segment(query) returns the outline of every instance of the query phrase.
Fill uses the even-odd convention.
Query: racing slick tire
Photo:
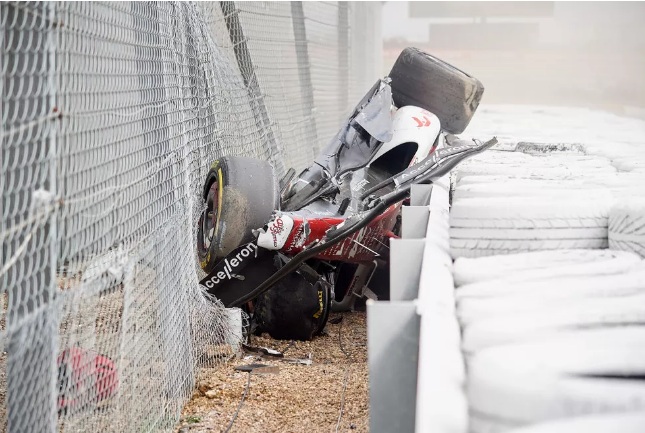
[[[213,162],[204,183],[202,196],[206,207],[200,216],[197,229],[197,252],[201,267],[205,272],[210,272],[219,260],[241,244],[249,242],[255,238],[251,230],[263,227],[269,220],[272,214],[279,207],[279,197],[273,168],[268,162],[246,157],[237,157],[227,156]]]
[[[314,282],[309,280],[299,272],[293,272],[256,298],[254,305],[254,319],[257,325],[256,333],[267,332],[272,338],[280,340],[297,340],[308,341],[323,331],[328,319],[331,308],[332,294],[331,285],[321,280]]]
[[[410,47],[402,51],[389,74],[394,104],[398,107],[413,105],[426,109],[437,116],[441,122],[442,129],[454,134],[462,133],[469,123],[479,104],[484,91],[483,85],[475,78],[445,62],[416,48]]]

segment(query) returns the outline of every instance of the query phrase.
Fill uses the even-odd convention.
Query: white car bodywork
[[[406,106],[400,108],[394,113],[393,120],[393,135],[391,140],[383,144],[370,160],[370,164],[391,150],[404,143],[416,143],[418,147],[414,157],[409,165],[412,165],[428,156],[441,130],[441,123],[437,116],[426,110],[415,106]]]

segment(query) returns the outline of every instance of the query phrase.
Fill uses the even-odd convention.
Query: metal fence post
[[[190,333],[186,308],[187,298],[185,291],[177,290],[177,286],[181,287],[179,275],[174,275],[172,281],[164,272],[163,266],[158,263],[152,262],[145,264],[154,270],[155,278],[154,289],[158,304],[156,311],[156,330],[160,338],[160,345],[164,368],[164,395],[170,406],[178,405],[183,397],[190,394],[194,379],[192,356],[190,341],[186,338]],[[175,30],[182,30],[188,35],[192,30],[186,22],[162,22],[165,16],[161,7],[182,7],[182,13],[177,13],[178,18],[187,16],[188,3],[156,3],[132,2],[131,7],[136,17],[137,27],[145,27],[142,17],[152,17],[151,23],[153,30],[148,37],[154,41],[155,48],[134,48],[139,57],[137,64],[140,68],[139,80],[142,98],[146,92],[153,92],[156,84],[150,77],[149,61],[145,57],[146,51],[153,50],[156,58],[162,60],[153,72],[155,76],[161,76],[163,85],[163,100],[169,101],[174,100],[170,90],[175,86],[170,77],[176,77],[180,75],[176,69],[178,64],[168,50],[162,49],[162,23]],[[181,206],[181,202],[186,202],[185,190],[179,182],[184,179],[177,164],[172,162],[155,173],[154,188],[146,191],[150,202],[161,203],[161,211],[153,220],[161,233],[150,235],[153,239],[150,243],[156,254],[169,250],[169,244],[181,245],[181,240],[173,239],[178,233],[177,226],[171,225],[173,221],[180,222],[178,215],[185,215],[186,206]],[[167,105],[163,105],[156,114],[157,122],[154,129],[150,129],[143,118],[144,129],[142,143],[149,152],[149,160],[159,160],[175,152],[182,154],[180,146],[188,146],[185,141],[179,145],[170,137],[179,136],[186,140],[186,132],[177,133],[173,128],[180,128],[185,121],[177,125]],[[195,82],[191,82],[189,87],[190,91],[196,92],[198,87]],[[192,71],[191,77],[197,77],[198,73],[197,68],[190,64]],[[188,163],[183,159],[177,159],[183,163]]]
[[[349,54],[350,50],[349,41],[349,2],[338,2],[338,56],[339,78],[339,123],[344,119],[349,108]]]
[[[2,162],[15,162],[28,154],[34,157],[29,167],[16,167],[3,172],[2,233],[8,228],[31,219],[24,229],[3,240],[3,265],[10,264],[2,276],[2,288],[8,292],[6,323],[7,349],[6,393],[7,432],[35,432],[52,433],[56,431],[57,396],[56,389],[56,350],[58,339],[54,301],[56,286],[57,235],[54,202],[56,191],[57,156],[55,131],[56,117],[46,120],[42,139],[29,142],[7,136],[2,137]],[[40,26],[33,26],[43,29],[44,51],[30,60],[48,73],[37,79],[30,89],[44,89],[40,94],[31,95],[31,119],[20,119],[24,123],[39,120],[50,114],[54,108],[55,66],[54,62],[55,46],[54,28],[56,3],[38,5],[38,16],[30,19],[40,20]],[[4,93],[13,78],[8,75],[3,78],[2,107],[4,131],[10,126],[4,113],[18,111],[18,105]],[[8,22],[25,22],[31,17],[26,10],[4,3],[0,7]],[[3,45],[3,62],[7,62],[8,70],[25,61],[24,56],[16,56],[13,50]],[[24,178],[33,179],[32,184],[22,190],[6,191],[5,184],[15,184],[11,177]],[[29,30],[5,28],[3,38],[16,41],[17,33]],[[32,176],[40,170],[42,176]],[[24,171],[33,171],[30,177]]]
[[[284,163],[278,143],[273,131],[271,122],[261,89],[257,78],[248,46],[239,18],[239,11],[233,1],[221,1],[220,4],[225,20],[226,25],[241,75],[250,97],[250,104],[256,121],[263,131],[266,145],[272,150],[272,162],[277,173],[281,175],[285,172]]]
[[[317,136],[316,119],[313,113],[314,104],[313,87],[311,77],[311,67],[309,59],[309,52],[308,48],[309,42],[307,38],[305,20],[302,1],[291,1],[291,8],[292,20],[296,49],[296,53],[299,76],[299,81],[302,98],[305,106],[303,108],[303,116],[309,119],[310,128],[307,129],[309,142],[312,143],[314,157],[318,154],[319,148],[315,145]]]

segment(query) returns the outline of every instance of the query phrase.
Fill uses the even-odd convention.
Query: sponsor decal
[[[323,290],[321,287],[318,291],[318,295],[319,309],[313,316],[314,318],[318,319],[321,315],[324,309],[323,296]]]
[[[235,255],[231,254],[217,264],[215,268],[205,279],[201,281],[201,284],[210,289],[211,289],[223,281],[229,280],[233,278],[244,279],[244,277],[235,273],[236,270],[244,267],[246,261],[251,257],[255,257],[258,246],[253,243],[248,243],[237,250]]]
[[[305,234],[305,230],[304,225],[303,223],[297,230],[293,240],[292,239],[291,247],[295,247],[293,246],[299,247],[303,245],[306,239]]]
[[[293,238],[285,250],[289,250],[293,248],[298,248],[303,247],[310,233],[309,224],[304,220],[301,225],[297,228],[293,237]]]
[[[290,234],[294,224],[293,219],[286,215],[277,215],[272,221],[267,224],[267,229],[261,232],[258,238],[258,246],[271,250],[279,250],[284,246]]]
[[[414,177],[423,172],[431,165],[437,163],[441,164],[440,159],[460,152],[466,150],[471,149],[475,146],[469,145],[463,145],[459,146],[455,146],[439,150],[435,152],[431,158],[430,158],[420,166],[416,168],[402,173],[399,177],[395,179],[395,184],[398,186],[401,182],[410,177]]]
[[[271,234],[273,239],[273,243],[274,247],[277,247],[278,241],[278,235],[283,233],[284,231],[284,223],[282,218],[278,216],[273,222],[269,229],[269,231]]]
[[[466,150],[471,149],[476,146],[470,145],[463,145],[459,146],[453,146],[448,148],[442,149],[436,152],[437,156],[441,158],[442,157],[457,153],[463,150]]]
[[[423,172],[430,166],[436,163],[436,157],[432,156],[434,157],[430,158],[420,166],[408,172],[404,172],[398,179],[395,179],[395,184],[398,186],[401,182],[407,178],[414,177]]]
[[[425,127],[429,127],[431,123],[430,119],[426,116],[424,115],[421,119],[417,117],[412,117],[413,121],[414,119],[416,123],[418,128]]]

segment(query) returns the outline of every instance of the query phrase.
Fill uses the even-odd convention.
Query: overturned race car
[[[413,184],[428,184],[446,174],[461,161],[494,145],[496,138],[486,142],[462,140],[453,135],[463,132],[478,107],[484,88],[477,79],[442,61],[415,48],[406,48],[399,56],[388,77],[377,81],[358,104],[335,136],[313,163],[296,177],[293,168],[278,182],[270,164],[265,161],[242,157],[223,157],[213,163],[205,181],[203,191],[204,208],[197,226],[197,251],[201,266],[208,274],[200,283],[227,307],[241,307],[250,315],[253,332],[268,332],[273,338],[308,340],[323,331],[330,311],[350,310],[356,298],[375,297],[368,287],[377,265],[376,259],[386,253],[389,238],[397,237],[400,226],[400,210]]]

